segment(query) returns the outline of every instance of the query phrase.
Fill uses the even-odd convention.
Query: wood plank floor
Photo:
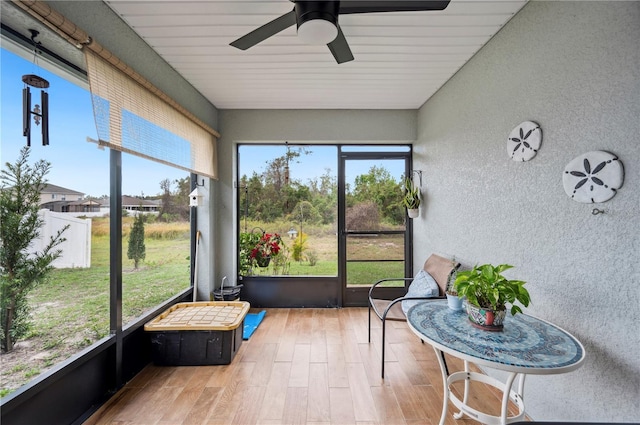
[[[219,366],[164,367],[148,366],[84,423],[88,425],[138,425],[234,424],[247,425],[305,424],[312,425],[343,424],[365,425],[374,424],[408,425],[438,424],[442,407],[443,383],[434,350],[415,336],[404,322],[388,322],[385,380],[380,378],[381,324],[377,319],[373,322],[372,343],[367,342],[367,308],[345,308],[341,309],[268,309],[264,320],[249,341],[244,341],[231,364]],[[499,412],[499,393],[481,384],[474,384],[471,403],[475,408],[494,414]],[[450,415],[456,408],[450,403],[446,425],[478,423],[470,419],[456,420]],[[461,370],[463,366],[457,359],[446,357],[451,371]]]

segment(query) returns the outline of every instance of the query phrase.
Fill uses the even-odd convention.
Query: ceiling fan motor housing
[[[296,22],[299,36],[308,44],[327,44],[334,40],[338,32],[339,1],[297,1],[295,4]],[[301,30],[304,25],[305,29]]]

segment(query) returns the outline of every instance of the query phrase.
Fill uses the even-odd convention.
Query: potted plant
[[[272,255],[276,255],[280,252],[282,240],[279,234],[275,233],[271,234],[266,232],[258,241],[251,252],[250,257],[255,260],[259,267],[268,267]]]
[[[407,209],[407,213],[410,218],[418,217],[419,213],[419,206],[421,202],[419,188],[415,186],[410,178],[405,178],[403,184],[403,195],[402,202],[406,209]]]
[[[503,264],[496,266],[489,264],[484,264],[465,271],[458,272],[454,285],[458,295],[466,297],[466,306],[469,319],[474,325],[482,329],[500,331],[503,327],[503,321],[506,314],[507,305],[511,305],[510,310],[512,315],[522,312],[521,308],[515,304],[516,300],[526,308],[530,302],[530,295],[523,285],[527,282],[516,280],[509,280],[502,275],[503,272],[514,267],[507,264]]]
[[[464,297],[460,297],[457,292],[455,288],[455,281],[457,277],[457,270],[461,264],[455,265],[455,258],[453,261],[454,268],[448,276],[445,294],[447,298],[449,308],[455,311],[462,310],[463,306],[463,301]]]

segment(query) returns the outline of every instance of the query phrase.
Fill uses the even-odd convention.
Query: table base
[[[470,371],[468,361],[464,362],[465,370],[457,372],[447,375],[446,367],[440,355],[440,351],[434,348],[440,365],[444,385],[445,389],[444,393],[443,408],[440,421],[440,425],[444,425],[448,410],[448,402],[449,400],[460,410],[452,416],[456,419],[460,419],[465,415],[484,424],[491,425],[503,425],[524,420],[525,414],[525,408],[523,395],[525,375],[513,372],[509,374],[506,383],[487,375]],[[489,385],[501,391],[503,395],[501,406],[501,416],[490,415],[473,408],[468,405],[469,391],[469,383],[473,381]],[[462,400],[459,399],[451,390],[453,384],[464,380],[464,391]],[[513,402],[518,407],[518,413],[511,416],[508,415],[508,409],[509,401]],[[512,389],[514,382],[519,375],[517,390]]]
[[[453,416],[459,420],[464,414],[484,424],[493,425],[500,425],[523,420],[525,408],[523,398],[518,392],[511,390],[507,390],[506,384],[498,380],[483,374],[472,372],[461,372],[456,372],[450,375],[447,379],[449,398],[452,402],[460,411]],[[456,395],[451,392],[451,384],[461,381],[465,381],[465,398],[468,397],[468,384],[470,381],[479,382],[490,385],[498,389],[504,393],[508,393],[507,405],[510,399],[518,408],[518,414],[513,416],[506,416],[507,411],[503,405],[503,416],[493,416],[469,407],[464,399],[460,400]]]

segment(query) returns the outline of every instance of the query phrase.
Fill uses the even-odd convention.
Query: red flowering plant
[[[255,246],[250,253],[250,257],[258,262],[259,265],[266,260],[266,259],[276,255],[280,252],[282,240],[279,234],[275,233],[271,234],[266,232],[259,240]]]

